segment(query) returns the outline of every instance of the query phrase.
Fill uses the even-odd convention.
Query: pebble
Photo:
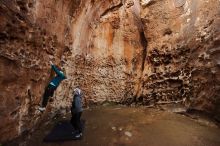
[[[112,130],[115,131],[116,131],[116,127],[112,127]]]
[[[124,134],[129,137],[132,137],[132,133],[128,131],[127,130]]]

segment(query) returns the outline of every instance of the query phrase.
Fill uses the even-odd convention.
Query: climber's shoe
[[[79,134],[75,135],[75,139],[76,138],[78,139],[82,137],[82,133],[77,133]]]
[[[42,112],[46,110],[46,108],[44,107],[39,107],[38,110]]]

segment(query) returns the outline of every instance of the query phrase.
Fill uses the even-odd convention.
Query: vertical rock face
[[[60,90],[60,97],[64,97],[66,93],[71,93],[68,91],[76,85],[80,85],[84,91],[86,103],[94,103],[106,101],[115,101],[119,102],[127,93],[130,96],[134,94],[134,86],[136,81],[140,77],[140,73],[142,58],[143,47],[141,43],[140,29],[140,6],[139,2],[115,0],[111,0],[107,1],[89,1],[80,4],[80,6],[71,25],[71,38],[73,38],[71,48],[72,53],[66,61],[67,63],[65,67],[70,81],[66,84],[67,88],[63,86],[62,89],[67,90],[64,92]]]
[[[41,99],[44,89],[50,78],[50,67],[47,61],[52,60],[58,64],[62,58],[61,56],[68,51],[65,46],[69,39],[65,39],[65,29],[68,25],[67,21],[68,13],[66,10],[69,3],[65,4],[60,1],[54,2],[56,1],[29,1],[11,0],[13,1],[2,0],[0,3],[0,67],[0,116],[1,120],[0,129],[1,141],[9,140],[28,130],[34,126],[39,118],[39,113],[36,109]]]
[[[147,104],[164,101],[174,101],[183,100],[186,105],[199,110],[212,111],[219,113],[219,108],[218,104],[220,99],[219,94],[219,58],[220,54],[218,53],[219,47],[219,22],[220,24],[219,17],[220,12],[219,5],[219,1],[212,0],[206,1],[173,0],[155,1],[150,2],[147,6],[143,6],[141,16],[144,26],[145,33],[148,41],[148,47],[144,70],[142,78],[142,90],[139,91],[139,100],[143,103]]]
[[[68,79],[62,82],[55,94],[55,101],[49,105],[57,109],[68,107],[70,103],[72,90],[76,85],[80,85],[84,92],[85,104],[98,103],[106,101],[122,102],[130,104],[134,102],[147,105],[162,102],[183,100],[184,104],[190,107],[210,112],[219,115],[220,111],[218,105],[220,101],[219,92],[219,55],[220,37],[219,22],[219,4],[218,0],[195,1],[185,0],[109,0],[102,1],[98,0],[67,0],[63,1],[59,0],[28,0],[1,0],[0,5],[0,110],[1,123],[0,128],[1,141],[9,140],[34,127],[37,121],[41,120],[40,115],[36,109],[41,99],[45,87],[53,76],[48,63],[51,59],[57,66],[63,66]]]
[[[3,0],[0,3],[1,34],[0,32],[0,58],[1,74],[0,72],[1,101],[0,105],[2,121],[0,127],[1,141],[9,140],[30,129],[41,119],[40,113],[36,110],[39,104],[45,87],[48,83],[53,75],[50,70],[49,60],[60,66],[64,66],[68,79],[62,83],[55,93],[55,100],[52,105],[57,109],[68,106],[71,99],[72,90],[76,85],[80,85],[84,92],[86,104],[102,102],[107,100],[119,102],[123,97],[132,96],[135,82],[141,75],[138,71],[141,67],[142,53],[143,48],[140,39],[139,25],[140,21],[140,6],[139,2],[115,0],[103,1],[80,1],[71,0],[67,1],[53,0],[45,1],[41,0],[35,1],[23,1],[17,0],[9,1]]]

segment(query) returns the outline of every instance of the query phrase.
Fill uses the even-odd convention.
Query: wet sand
[[[212,124],[203,124],[183,115],[176,114],[169,112],[161,111],[156,109],[142,108],[135,108],[115,106],[111,106],[109,107],[99,107],[88,109],[83,112],[83,117],[86,121],[86,124],[82,140],[61,142],[51,143],[44,143],[42,140],[47,134],[58,120],[56,122],[52,122],[46,123],[31,135],[30,134],[29,139],[18,143],[19,145],[38,146],[106,146],[220,146],[220,129]],[[65,119],[69,119],[71,115],[67,115]]]

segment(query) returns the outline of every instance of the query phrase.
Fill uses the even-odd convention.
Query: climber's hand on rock
[[[48,62],[51,64],[49,65],[53,65],[52,61]]]

